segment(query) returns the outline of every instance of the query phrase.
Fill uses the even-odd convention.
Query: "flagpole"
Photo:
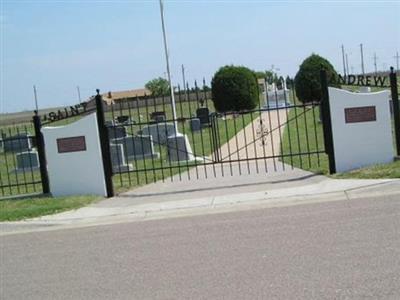
[[[167,42],[166,31],[164,21],[164,13],[163,4],[162,0],[159,0],[160,8],[161,19],[163,35],[164,46],[166,62],[167,73],[170,89],[171,103],[174,122],[175,135],[177,135],[178,131],[176,108],[174,95],[173,86],[171,78],[170,69],[169,58]]]

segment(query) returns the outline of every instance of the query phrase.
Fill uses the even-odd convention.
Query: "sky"
[[[138,1],[54,1],[12,1],[0,0],[1,49],[0,58],[1,73],[0,100],[0,113],[34,110],[33,84],[37,89],[39,108],[76,104],[78,100],[77,85],[80,90],[82,101],[95,94],[96,87],[103,92],[141,88],[152,78],[165,76],[166,68],[158,0]],[[376,52],[378,69],[387,69],[392,65],[396,67],[395,53],[400,51],[400,1],[248,1],[236,0],[224,1],[212,0],[172,1],[164,0],[164,8],[173,84],[182,84],[181,65],[185,66],[186,79],[193,85],[194,80],[202,81],[203,76],[208,83],[219,67],[229,64],[242,65],[255,70],[268,70],[274,67],[281,76],[295,75],[301,62],[312,53],[316,53],[328,59],[340,73],[343,69],[341,47],[343,43],[349,59],[349,65],[356,73],[361,71],[360,42],[363,46],[366,71],[374,71],[373,57]]]

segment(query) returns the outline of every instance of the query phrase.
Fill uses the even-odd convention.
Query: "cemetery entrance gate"
[[[105,140],[103,148],[106,157],[105,162],[106,176],[109,180],[109,185],[119,189],[132,187],[158,181],[192,180],[218,177],[246,175],[252,173],[286,172],[297,168],[318,169],[327,164],[320,113],[320,106],[318,102],[301,103],[297,101],[293,88],[287,89],[286,84],[283,89],[266,89],[260,93],[260,105],[254,109],[245,111],[220,113],[215,111],[209,92],[205,88],[201,89],[196,86],[191,94],[189,87],[184,91],[178,90],[175,96],[177,111],[177,119],[173,118],[169,97],[152,97],[148,96],[106,105],[101,94],[97,94],[98,111],[101,115],[99,127]]]
[[[246,175],[252,173],[286,172],[298,168],[335,173],[335,158],[333,148],[332,123],[329,109],[328,80],[322,70],[321,79],[323,94],[321,104],[316,102],[301,103],[297,101],[292,81],[287,89],[284,83],[281,89],[267,87],[260,90],[260,105],[253,110],[221,113],[215,111],[209,90],[204,84],[202,89],[196,85],[193,89],[178,90],[176,94],[177,117],[173,118],[169,97],[154,97],[146,96],[106,105],[99,92],[95,98],[96,104],[93,109],[86,108],[87,102],[73,107],[71,113],[51,113],[44,117],[37,114],[33,117],[33,125],[0,127],[0,197],[6,197],[36,192],[43,193],[50,193],[46,162],[45,147],[40,126],[69,119],[73,120],[97,110],[97,117],[102,156],[108,197],[114,195],[114,188],[124,189],[156,181],[195,180],[197,179]],[[392,70],[389,84],[380,88],[391,89],[393,127],[397,154],[400,155],[400,119],[397,78],[396,73]]]

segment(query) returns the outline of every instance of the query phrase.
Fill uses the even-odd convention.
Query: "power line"
[[[396,68],[398,72],[399,70],[399,57],[400,59],[399,54],[400,53],[396,52],[396,56],[393,57],[396,59]]]
[[[183,63],[181,66],[182,73],[183,87],[184,91],[186,87],[185,71]],[[186,99],[187,101],[187,92],[185,92]]]
[[[360,46],[361,58],[361,67],[362,73],[364,76],[365,72],[364,64],[363,49],[363,45],[361,42]]]
[[[345,54],[346,66],[347,72],[349,72],[348,56],[348,54],[347,53]],[[353,72],[354,71],[350,72],[353,73]]]
[[[373,56],[374,62],[375,74],[377,74],[377,62],[378,56],[377,58],[376,53],[374,53],[374,58]]]
[[[34,93],[35,106],[37,113],[38,111],[38,105],[37,92],[35,84],[33,87]]]
[[[342,48],[342,52],[343,68],[344,76],[346,76],[346,70],[345,57],[345,53],[343,44],[342,43],[341,50]],[[348,73],[348,70],[347,71]]]
[[[81,99],[80,90],[79,86],[77,86],[78,99],[79,103],[81,103]]]

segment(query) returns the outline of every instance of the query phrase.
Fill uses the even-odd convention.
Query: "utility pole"
[[[346,69],[349,74],[349,68],[348,59],[348,55],[346,52],[345,56],[346,62]],[[350,72],[353,73],[353,71]]]
[[[374,58],[373,56],[374,62],[375,76],[377,73],[377,62],[378,56],[377,58],[376,53],[374,53]]]
[[[361,58],[361,66],[362,74],[365,75],[364,61],[363,52],[363,45],[361,42],[360,46]]]
[[[188,99],[188,95],[186,90],[186,86],[185,71],[183,63],[181,67],[182,71],[183,87],[183,88],[185,92],[185,100],[188,100],[187,97]]]
[[[396,59],[396,70],[399,71],[399,57],[400,59],[399,54],[397,50],[396,54],[397,55],[393,57]]]
[[[80,90],[79,86],[77,86],[78,99],[79,103],[81,103],[81,99]]]
[[[33,87],[34,93],[35,107],[35,108],[38,113],[38,107],[37,92],[35,84]]]
[[[342,43],[341,50],[342,48],[342,52],[343,68],[344,76],[346,76],[346,68],[345,57],[345,53],[343,44]],[[348,70],[347,71],[348,73]]]
[[[171,78],[170,69],[169,57],[168,50],[166,32],[164,20],[164,13],[163,4],[162,0],[159,0],[160,7],[160,11],[162,27],[164,46],[165,55],[166,61],[166,66],[169,84],[170,86],[170,91],[171,99],[172,111],[173,115],[175,132],[175,137],[178,133],[178,126],[177,121],[176,106],[175,102],[173,86]]]

